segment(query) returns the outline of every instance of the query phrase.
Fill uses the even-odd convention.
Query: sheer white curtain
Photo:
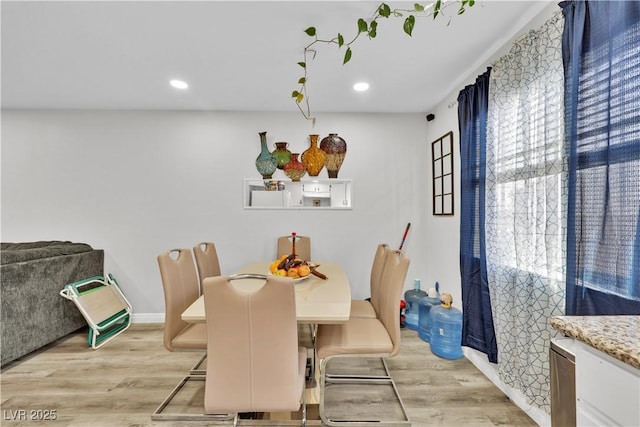
[[[522,392],[533,405],[550,412],[548,351],[550,338],[556,334],[549,324],[549,317],[564,313],[565,265],[564,243],[566,224],[566,177],[563,116],[563,71],[561,41],[563,21],[559,13],[537,30],[526,34],[515,42],[510,52],[494,64],[489,87],[486,159],[486,249],[487,271],[498,350],[498,368],[501,379],[508,385]]]

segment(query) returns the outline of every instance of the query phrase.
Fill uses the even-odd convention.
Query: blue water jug
[[[440,304],[440,297],[436,288],[430,288],[426,297],[421,298],[418,303],[419,309],[418,334],[422,340],[428,342],[430,341],[431,325],[432,324],[431,317],[431,308]]]
[[[405,311],[405,323],[406,327],[414,330],[418,330],[419,314],[419,308],[418,303],[421,298],[427,296],[426,292],[420,289],[420,280],[415,278],[414,283],[414,289],[406,291],[404,295],[404,298],[407,305]]]
[[[463,357],[463,352],[461,344],[462,318],[461,310],[451,307],[452,298],[450,294],[444,293],[441,297],[441,305],[432,307],[430,311],[431,317],[431,326],[430,347],[432,352],[437,356],[448,359],[457,359]]]

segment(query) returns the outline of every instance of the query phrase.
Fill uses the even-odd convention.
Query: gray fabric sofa
[[[85,321],[75,304],[59,295],[60,290],[67,284],[90,277],[104,275],[104,251],[94,249],[88,244],[57,241],[0,244],[0,271],[1,283],[0,290],[1,312],[0,335],[0,356],[2,366],[46,345],[86,325]]]

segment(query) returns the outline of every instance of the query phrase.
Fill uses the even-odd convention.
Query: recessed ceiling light
[[[369,86],[369,84],[365,82],[359,82],[353,85],[353,89],[356,91],[364,91],[368,90]]]
[[[179,80],[171,80],[170,83],[172,87],[179,89],[186,89],[188,88],[188,84],[186,82]]]

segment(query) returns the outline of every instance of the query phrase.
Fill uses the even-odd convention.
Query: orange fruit
[[[298,275],[301,277],[305,277],[311,274],[311,270],[309,266],[305,264],[301,265],[297,268]]]

